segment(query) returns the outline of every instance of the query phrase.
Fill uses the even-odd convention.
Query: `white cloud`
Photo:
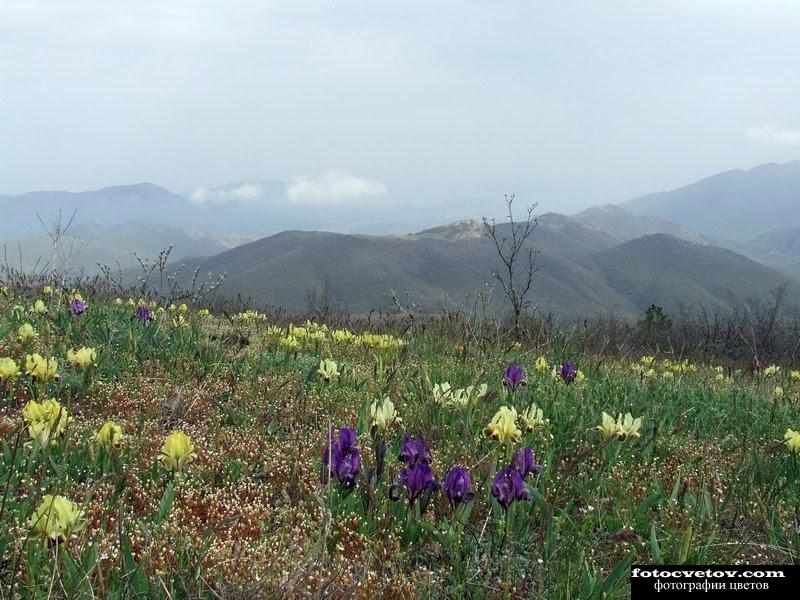
[[[763,143],[796,146],[800,146],[800,130],[792,129],[780,129],[768,124],[763,126],[750,128],[747,132],[747,137],[753,140]]]
[[[318,178],[297,178],[289,186],[287,190],[287,197],[292,204],[310,204],[345,205],[357,203],[362,203],[366,200],[385,196],[388,192],[386,185],[379,181],[364,178],[344,173],[330,171]]]
[[[219,189],[197,188],[190,194],[190,198],[193,202],[200,203],[213,203],[244,202],[256,200],[262,197],[264,192],[261,186],[257,184],[244,183],[239,186],[227,189]]]

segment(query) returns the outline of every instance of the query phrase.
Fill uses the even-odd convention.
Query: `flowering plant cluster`
[[[569,343],[527,348],[525,343],[450,332],[418,322],[407,329],[388,319],[377,332],[362,330],[371,321],[351,319],[347,327],[245,311],[230,318],[174,300],[139,297],[113,299],[57,285],[21,291],[18,284],[0,292],[0,468],[0,587],[8,586],[13,596],[114,597],[422,597],[626,597],[627,580],[621,576],[631,561],[675,563],[788,562],[795,558],[794,515],[800,491],[800,438],[796,410],[800,394],[798,365],[705,364],[654,351],[636,360],[583,355]]]

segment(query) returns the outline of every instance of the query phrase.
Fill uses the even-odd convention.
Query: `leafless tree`
[[[530,204],[526,209],[526,217],[520,221],[516,220],[513,211],[515,199],[515,194],[505,194],[505,201],[507,210],[508,228],[504,223],[499,227],[494,219],[483,218],[484,235],[494,243],[497,253],[503,264],[502,272],[495,269],[493,276],[500,284],[512,308],[515,331],[519,328],[520,315],[530,306],[530,301],[527,297],[536,271],[535,258],[536,250],[527,242],[538,224],[537,216],[533,214],[539,203]]]
[[[86,244],[86,241],[78,244],[76,239],[68,237],[68,233],[76,218],[77,210],[65,221],[60,210],[57,217],[47,224],[37,211],[36,216],[52,243],[52,254],[50,266],[50,280],[54,284],[64,287],[72,267],[72,262]]]
[[[190,273],[184,274],[185,264],[177,265],[174,272],[169,272],[169,257],[175,245],[171,245],[164,249],[153,259],[140,257],[136,252],[131,253],[139,266],[141,273],[137,278],[137,283],[135,288],[140,296],[147,297],[150,290],[155,287],[155,279],[158,278],[158,287],[154,290],[155,296],[160,298],[167,304],[182,300],[190,300],[195,303],[212,296],[222,284],[226,277],[226,272],[215,276],[210,271],[205,279],[200,278],[201,267],[197,267]]]

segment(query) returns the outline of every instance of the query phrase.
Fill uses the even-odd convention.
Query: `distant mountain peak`
[[[138,182],[138,183],[115,185],[103,187],[95,191],[129,190],[156,192],[162,192],[173,193],[168,190],[152,182]]]
[[[658,217],[636,214],[622,206],[611,204],[605,204],[591,207],[577,214],[572,218],[606,233],[616,239],[625,242],[645,235],[661,233],[698,243],[709,243],[703,236],[683,226],[668,220]]]
[[[645,215],[667,219],[711,238],[738,241],[747,240],[775,229],[800,226],[800,160],[784,163],[767,163],[744,170],[727,171],[669,191],[650,194],[624,202],[623,207],[639,215]]]
[[[483,224],[475,219],[463,219],[450,224],[425,230],[413,235],[420,237],[434,238],[455,241],[479,239],[484,235]]]

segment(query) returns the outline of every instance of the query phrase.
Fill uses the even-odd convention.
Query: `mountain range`
[[[233,182],[213,188],[198,188],[184,195],[177,194],[151,183],[107,187],[98,190],[74,193],[62,191],[37,191],[16,196],[0,195],[0,210],[4,218],[0,222],[0,239],[37,236],[43,233],[43,224],[48,226],[57,221],[110,226],[136,221],[209,232],[216,235],[261,237],[289,229],[320,230],[349,233],[391,234],[408,232],[469,217],[481,216],[481,198],[462,198],[449,200],[433,206],[396,205],[378,202],[372,204],[339,202],[332,204],[308,204],[292,200],[287,191],[287,183],[280,181]]]
[[[284,181],[235,182],[180,195],[151,184],[111,187],[89,193],[35,192],[14,197],[0,195],[0,208],[7,217],[0,224],[0,237],[5,238],[6,255],[31,268],[37,258],[51,255],[49,238],[42,236],[38,215],[46,221],[58,212],[76,218],[68,236],[81,251],[71,265],[90,272],[98,262],[132,265],[132,253],[146,257],[174,243],[173,260],[211,272],[228,274],[221,292],[292,310],[303,309],[308,291],[327,287],[336,301],[355,313],[393,308],[395,291],[400,301],[426,311],[490,290],[494,307],[503,302],[491,274],[500,264],[479,223],[479,199],[445,202],[437,206],[413,208],[378,204],[367,206],[301,206],[290,200]],[[800,161],[721,173],[675,190],[650,194],[617,204],[594,206],[570,216],[553,213],[542,215],[530,244],[538,252],[533,301],[541,310],[565,314],[612,312],[634,315],[653,302],[671,310],[701,304],[709,309],[730,309],[786,283],[788,305],[800,307]]]
[[[170,260],[180,260],[188,256],[204,256],[218,253],[252,240],[252,237],[213,234],[203,231],[182,228],[145,221],[131,221],[125,224],[107,225],[92,223],[69,226],[55,261],[58,268],[67,267],[76,273],[95,274],[99,264],[110,266],[114,271],[131,269],[137,267],[137,257],[147,260],[154,258],[163,250],[171,246]],[[1,260],[4,264],[24,270],[34,270],[51,267],[53,260],[53,241],[46,235],[9,239],[0,241]]]
[[[686,227],[710,238],[738,241],[748,240],[778,229],[800,227],[800,160],[782,164],[768,163],[746,170],[736,169],[717,174],[686,186],[669,191],[649,194],[623,202],[623,207],[636,214],[663,218]]]
[[[394,292],[402,304],[427,313],[438,309],[446,303],[457,304],[482,292],[490,297],[489,305],[496,309],[505,301],[491,273],[502,266],[491,243],[483,234],[480,223],[468,221],[404,236],[369,236],[316,232],[289,231],[257,240],[204,259],[186,260],[189,272],[198,266],[203,272],[228,273],[221,291],[293,311],[304,310],[308,292],[328,289],[333,300],[354,314],[394,309]],[[709,310],[730,310],[789,282],[786,304],[794,314],[800,307],[800,282],[727,249],[690,242],[663,233],[649,234],[621,243],[604,233],[563,214],[542,214],[530,244],[537,252],[532,302],[540,311],[566,315],[586,315],[600,312],[636,316],[653,302],[671,311],[702,305]]]

